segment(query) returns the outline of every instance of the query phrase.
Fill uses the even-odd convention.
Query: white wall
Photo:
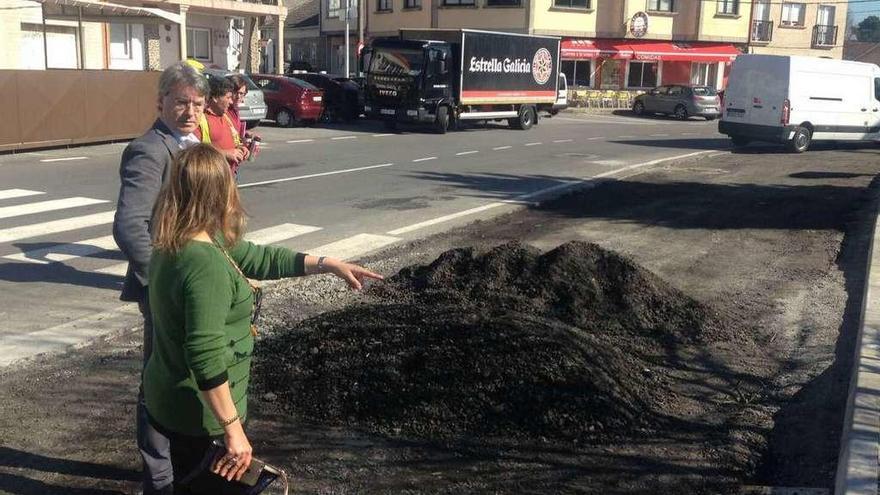
[[[210,29],[211,59],[202,62],[209,66],[214,65],[224,69],[229,69],[229,62],[227,54],[227,50],[229,43],[229,38],[230,18],[219,16],[193,15],[187,15],[187,28]]]
[[[160,64],[162,69],[164,69],[180,60],[179,43],[179,25],[170,23],[168,24],[160,24],[159,28],[160,48]]]

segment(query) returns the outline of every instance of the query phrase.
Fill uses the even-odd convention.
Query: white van
[[[753,55],[738,55],[733,64],[723,99],[723,112],[718,132],[728,135],[735,146],[744,146],[751,141],[784,142],[790,150],[797,153],[805,151],[813,140],[872,141],[880,139],[880,67],[867,63],[797,56]]]

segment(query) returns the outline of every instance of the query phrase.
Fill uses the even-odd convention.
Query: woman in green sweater
[[[240,479],[250,465],[252,450],[242,425],[247,415],[247,391],[256,328],[253,319],[259,300],[259,290],[248,281],[326,273],[331,273],[345,280],[352,289],[360,289],[365,278],[382,279],[380,275],[358,266],[327,257],[315,257],[278,247],[256,245],[242,239],[244,215],[230,170],[223,155],[212,146],[200,144],[181,152],[175,160],[170,177],[160,193],[154,210],[152,224],[154,250],[149,269],[149,294],[154,322],[154,350],[144,372],[144,392],[151,423],[170,437],[175,493],[194,493],[178,482],[197,467],[214,439],[222,438],[228,451],[211,468],[226,479]]]

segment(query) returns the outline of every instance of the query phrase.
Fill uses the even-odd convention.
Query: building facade
[[[136,0],[5,0],[11,7],[0,10],[0,30],[4,35],[4,42],[0,46],[0,70],[57,69],[161,70],[179,60],[193,58],[209,66],[233,70],[253,70],[260,65],[260,27],[264,24],[271,26],[283,25],[288,11],[279,0],[262,0],[258,2],[235,0],[167,0],[160,3]]]
[[[843,49],[847,11],[847,4],[843,2],[797,2],[761,0],[753,0],[752,16],[748,53],[826,57],[838,59],[843,58]]]

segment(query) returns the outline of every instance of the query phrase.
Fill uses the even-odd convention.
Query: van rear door
[[[777,127],[781,126],[782,110],[784,102],[788,96],[790,71],[790,57],[759,55],[741,55],[735,60],[724,96],[724,109],[722,120],[745,124]]]

